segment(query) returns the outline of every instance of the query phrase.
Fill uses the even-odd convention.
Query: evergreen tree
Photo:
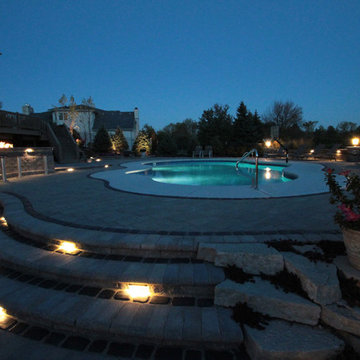
[[[263,125],[256,110],[254,114],[247,110],[245,103],[241,102],[237,110],[236,116],[234,120],[233,131],[233,143],[238,153],[242,153],[252,147],[255,147],[258,142],[262,140],[264,130]]]
[[[144,130],[140,130],[142,131],[139,131],[138,135],[134,142],[132,150],[137,154],[141,154],[139,153],[145,150],[147,154],[149,154],[151,149],[151,140],[148,135]]]
[[[99,128],[95,136],[94,142],[93,145],[93,150],[98,153],[107,153],[111,151],[112,147],[112,143],[109,135],[104,125],[103,126]]]
[[[200,143],[204,146],[211,145],[213,148],[215,154],[220,155],[226,155],[228,150],[229,145],[231,140],[232,126],[232,116],[228,113],[229,107],[228,105],[223,106],[216,104],[211,108],[204,111],[200,119],[198,126],[198,136]]]
[[[128,143],[122,131],[118,126],[114,135],[111,140],[112,140],[112,147],[115,152],[119,154],[128,149]]]

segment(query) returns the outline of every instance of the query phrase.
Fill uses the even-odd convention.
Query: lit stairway
[[[232,318],[232,311],[213,304],[215,286],[225,279],[223,270],[211,264],[195,258],[194,243],[190,240],[187,247],[184,239],[144,237],[145,248],[141,248],[141,236],[137,235],[137,242],[131,243],[132,238],[97,231],[72,228],[34,218],[26,213],[18,198],[2,194],[1,200],[5,210],[0,233],[0,306],[7,311],[7,320],[0,325],[7,333],[20,334],[31,339],[41,341],[41,346],[52,341],[58,346],[88,354],[93,351],[126,359],[247,359],[246,353],[238,352],[243,340],[242,329]],[[81,251],[76,250],[69,253],[60,249],[61,240],[75,240]],[[138,285],[143,291],[146,287],[150,294],[132,294],[130,285]],[[103,248],[99,246],[104,239]]]

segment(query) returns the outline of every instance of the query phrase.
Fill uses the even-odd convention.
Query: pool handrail
[[[238,164],[252,154],[255,154],[255,189],[258,189],[258,153],[257,149],[254,148],[249,151],[243,154],[243,156],[237,161],[235,166],[236,168],[237,171],[238,169]]]

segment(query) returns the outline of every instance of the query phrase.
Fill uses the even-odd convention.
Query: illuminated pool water
[[[229,186],[245,185],[249,185],[253,184],[255,177],[255,165],[247,163],[239,163],[237,170],[235,161],[207,161],[183,162],[170,162],[166,163],[152,164],[152,168],[132,175],[141,175],[150,177],[153,181],[170,184],[202,186],[211,185],[225,185]],[[267,183],[279,183],[291,181],[283,175],[283,167],[270,165],[259,165],[259,185]]]

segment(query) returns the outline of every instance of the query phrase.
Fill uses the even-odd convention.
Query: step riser
[[[77,243],[79,248],[83,250],[105,255],[111,255],[109,254],[127,256],[150,257],[171,259],[172,258],[196,258],[197,252],[195,251],[189,251],[181,249],[167,250],[155,249],[129,248],[125,247],[93,246],[85,245],[76,240],[76,238],[72,239],[64,239],[62,240],[71,241]],[[18,234],[30,240],[45,244],[57,244],[59,243],[58,239],[52,238],[36,232],[32,232],[27,229],[22,228],[21,225],[15,224],[8,222],[9,227]],[[143,247],[146,247],[145,243]]]
[[[77,285],[97,287],[117,290],[126,288],[130,284],[144,284],[149,285],[151,292],[159,296],[175,297],[179,296],[190,297],[214,298],[214,291],[215,287],[212,285],[205,286],[195,285],[192,286],[188,285],[174,285],[154,284],[135,282],[134,281],[124,282],[109,281],[106,279],[82,278],[52,274],[51,272],[47,272],[24,266],[11,263],[7,261],[1,260],[1,265],[24,274],[65,283]]]

